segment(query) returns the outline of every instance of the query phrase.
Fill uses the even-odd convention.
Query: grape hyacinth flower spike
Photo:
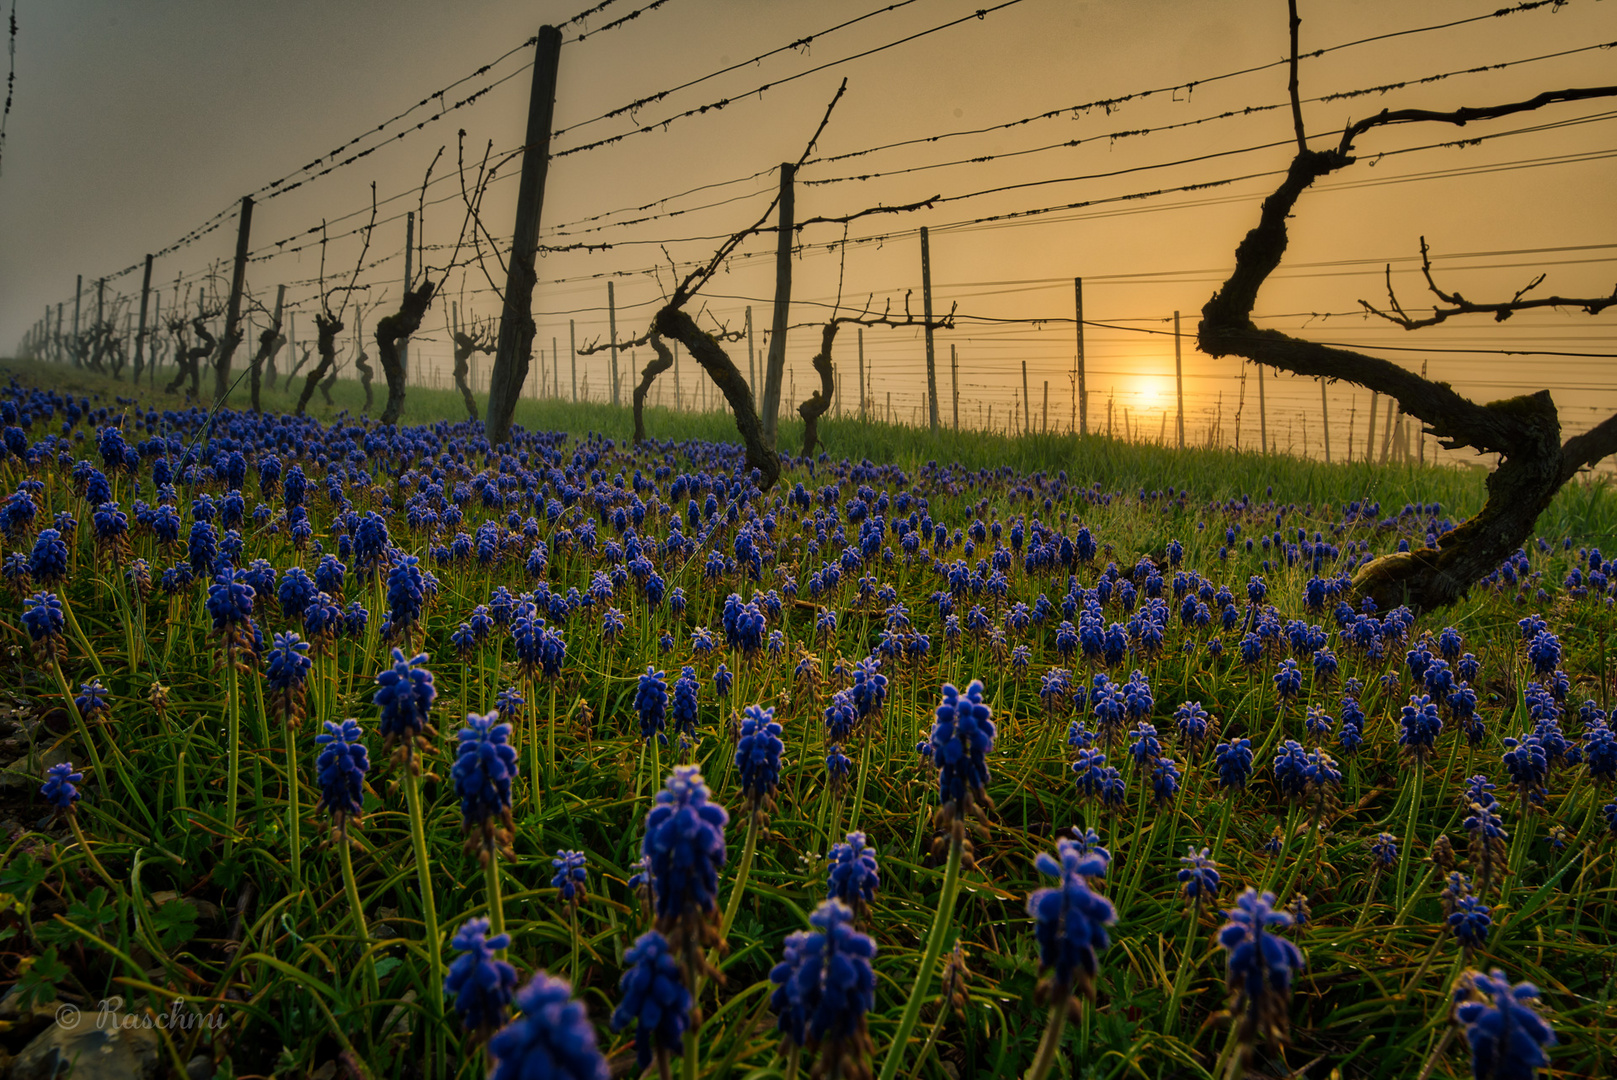
[[[1036,1000],[1050,1009],[1048,1022],[1033,1064],[1027,1074],[1029,1080],[1041,1080],[1053,1064],[1066,1020],[1080,1018],[1078,994],[1093,1000],[1099,954],[1109,946],[1107,927],[1116,922],[1116,910],[1110,901],[1091,890],[1090,877],[1105,877],[1110,859],[1102,849],[1086,847],[1073,839],[1058,840],[1058,858],[1042,852],[1034,864],[1043,873],[1056,878],[1059,884],[1033,892],[1026,906],[1035,923],[1035,935],[1039,946],[1041,978],[1036,989]]]
[[[484,918],[472,918],[462,925],[450,944],[462,954],[451,964],[444,983],[444,990],[460,1017],[462,1028],[471,1035],[474,1044],[484,1042],[506,1023],[518,980],[516,968],[496,955],[510,946],[510,935],[503,933],[489,935],[490,921]]]
[[[1455,1021],[1462,1026],[1471,1050],[1474,1077],[1504,1080],[1534,1080],[1539,1070],[1550,1065],[1544,1048],[1557,1043],[1552,1027],[1534,1010],[1532,1003],[1539,997],[1537,988],[1527,981],[1512,985],[1501,969],[1493,969],[1488,975],[1473,971],[1463,972],[1453,990]]]
[[[265,681],[268,706],[274,715],[293,730],[299,728],[305,716],[306,681],[312,662],[308,656],[310,646],[294,632],[274,634],[273,645],[266,656]]]
[[[583,1004],[571,998],[571,985],[540,970],[514,997],[520,1015],[489,1039],[488,1052],[496,1061],[488,1080],[610,1080],[611,1073],[596,1043],[595,1031]]]
[[[428,722],[428,715],[437,694],[432,673],[424,667],[429,655],[423,653],[407,660],[399,648],[392,649],[393,666],[383,669],[376,677],[377,689],[372,701],[380,710],[384,749],[393,753],[394,761],[407,764],[417,776],[420,770],[415,751],[427,749],[429,736],[436,737],[437,733]]]
[[[684,982],[680,966],[663,935],[654,929],[641,936],[624,956],[625,970],[619,982],[622,998],[611,1019],[612,1029],[618,1032],[635,1023],[635,1045],[638,1067],[643,1071],[656,1057],[660,1074],[667,1075],[668,1056],[683,1051],[686,1032],[691,1024],[692,994]]]
[[[1226,912],[1230,920],[1219,933],[1219,944],[1227,950],[1227,981],[1231,997],[1231,1009],[1238,1014],[1235,1037],[1243,1052],[1261,1038],[1274,1044],[1284,1041],[1289,1028],[1288,1013],[1293,978],[1306,964],[1296,945],[1272,932],[1292,926],[1293,916],[1275,908],[1275,895],[1249,888],[1237,899],[1236,906]]]
[[[642,847],[652,888],[655,925],[683,960],[686,970],[707,973],[703,950],[719,941],[717,899],[718,873],[726,861],[725,828],[730,817],[722,806],[710,801],[710,793],[697,765],[675,767],[648,814]]]
[[[496,710],[483,715],[467,714],[465,727],[458,734],[458,755],[451,771],[457,796],[461,799],[466,851],[476,855],[486,867],[495,854],[504,854],[508,860],[515,858],[511,845],[514,830],[512,815],[512,782],[517,772],[517,754],[510,742],[511,725],[500,721],[500,712]]]
[[[833,845],[828,858],[828,881],[827,898],[840,900],[853,911],[857,919],[863,917],[880,886],[879,866],[874,849],[868,845],[865,834],[857,831],[847,834],[846,842]]]
[[[364,778],[369,768],[368,752],[362,740],[363,733],[357,720],[350,718],[340,722],[324,721],[325,732],[316,736],[316,743],[322,747],[316,763],[321,794],[320,808],[331,814],[334,842],[347,842],[347,829],[350,824],[357,826],[362,823]]]
[[[1215,898],[1221,883],[1221,878],[1215,861],[1209,857],[1209,849],[1205,847],[1198,853],[1192,845],[1180,860],[1182,867],[1177,874],[1184,896],[1198,913],[1204,903]]]
[[[735,754],[735,762],[740,778],[741,788],[748,801],[749,811],[761,827],[767,820],[767,812],[773,808],[774,796],[779,784],[784,746],[781,736],[783,727],[774,720],[774,708],[750,705],[745,708]]]
[[[989,777],[987,756],[993,749],[996,731],[990,707],[983,701],[983,684],[974,680],[963,695],[950,683],[942,687],[942,700],[935,712],[936,719],[924,750],[937,770],[940,804],[933,825],[944,829],[949,840],[940,835],[933,848],[938,853],[948,841],[961,846],[963,866],[972,866],[970,841],[965,837],[968,821],[977,830],[985,833],[988,825],[985,809],[993,808],[985,790]]]
[[[793,1062],[804,1047],[819,1054],[813,1076],[868,1080],[870,1073],[867,1063],[873,1050],[865,1019],[874,1004],[876,980],[871,962],[877,950],[872,939],[855,928],[853,910],[835,898],[827,899],[810,915],[811,931],[796,931],[786,938],[782,961],[770,971],[770,981],[776,985],[769,1002]]]
[[[46,775],[46,780],[39,793],[51,805],[53,814],[71,818],[75,811],[75,805],[82,797],[78,787],[84,780],[84,773],[74,771],[72,764],[64,762],[50,767]]]
[[[54,592],[38,592],[25,599],[22,619],[23,625],[29,636],[35,659],[46,665],[65,654],[65,614],[60,598]]]
[[[558,890],[558,900],[565,907],[575,911],[584,898],[587,879],[587,857],[583,852],[563,849],[558,851],[550,863],[555,871],[550,885]]]

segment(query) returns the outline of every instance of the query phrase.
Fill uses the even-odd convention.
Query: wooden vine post
[[[490,443],[497,446],[507,441],[518,401],[527,375],[536,328],[532,313],[532,297],[536,279],[535,262],[539,227],[547,172],[562,31],[553,26],[542,26],[538,35],[515,223],[495,359],[491,376],[485,430]]]

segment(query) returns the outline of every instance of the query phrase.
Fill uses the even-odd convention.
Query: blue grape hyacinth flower
[[[954,839],[962,843],[964,864],[970,865],[970,844],[964,838],[967,821],[973,819],[986,826],[984,807],[992,807],[985,790],[990,776],[986,758],[993,748],[996,732],[991,709],[983,700],[983,684],[974,679],[963,695],[950,683],[942,687],[942,700],[935,710],[935,721],[927,742],[927,753],[937,769],[940,800],[937,824],[947,828]]]
[[[29,635],[37,656],[46,661],[53,659],[62,651],[65,626],[65,612],[58,596],[52,592],[38,592],[25,599],[22,620],[25,629]]]
[[[1472,1053],[1473,1075],[1480,1080],[1531,1080],[1550,1062],[1544,1048],[1557,1043],[1552,1027],[1531,1006],[1539,996],[1536,986],[1525,981],[1512,986],[1502,970],[1494,968],[1488,975],[1473,971],[1464,972],[1456,982],[1453,995],[1456,1006],[1453,1017],[1462,1026]]]
[[[639,677],[634,703],[639,722],[641,738],[648,742],[655,737],[661,745],[667,745],[668,740],[665,733],[668,704],[668,693],[664,673],[649,665],[645,673]]]
[[[1480,948],[1485,944],[1492,925],[1491,910],[1485,902],[1474,896],[1462,896],[1454,902],[1454,910],[1447,916],[1447,923],[1456,941],[1466,949]]]
[[[555,871],[550,886],[557,889],[560,903],[575,910],[583,898],[585,885],[587,881],[587,857],[582,851],[557,850],[557,855],[550,862]]]
[[[1231,994],[1231,1008],[1240,1014],[1236,1030],[1237,1041],[1249,1046],[1261,1038],[1276,1044],[1284,1039],[1289,1026],[1287,1014],[1294,976],[1306,966],[1303,957],[1295,944],[1273,932],[1292,926],[1293,916],[1275,908],[1275,894],[1248,889],[1237,899],[1236,907],[1226,910],[1230,921],[1220,930],[1219,944],[1227,950],[1227,981]]]
[[[569,983],[540,971],[516,993],[515,1003],[521,1015],[496,1033],[488,1043],[488,1052],[496,1061],[488,1080],[610,1080],[610,1070],[596,1043],[595,1030],[582,1003],[573,999]]]
[[[78,787],[84,780],[84,773],[75,771],[71,763],[62,762],[50,767],[46,774],[46,780],[40,789],[40,794],[51,806],[54,814],[69,815],[74,812],[76,802],[82,797]]]
[[[697,765],[675,767],[648,814],[642,847],[652,887],[656,925],[683,952],[686,943],[708,945],[718,942],[717,899],[718,874],[727,858],[724,830],[730,818],[723,807],[711,801],[710,793]]]
[[[1099,956],[1110,944],[1106,927],[1116,922],[1116,912],[1111,902],[1090,889],[1088,878],[1106,876],[1109,859],[1102,849],[1087,850],[1074,840],[1058,840],[1058,857],[1042,852],[1034,862],[1039,871],[1057,879],[1058,885],[1040,889],[1030,895],[1027,907],[1035,922],[1035,934],[1040,950],[1041,981],[1038,989],[1040,1003],[1057,1004],[1066,999],[1076,1009],[1072,996],[1074,989],[1092,997]]]
[[[514,829],[511,813],[513,780],[517,771],[517,754],[510,742],[512,726],[501,721],[501,713],[497,709],[484,715],[468,714],[465,725],[458,734],[458,752],[451,773],[457,795],[461,801],[466,848],[486,864],[496,851],[514,859],[510,845]]]
[[[432,674],[425,667],[429,655],[423,653],[407,660],[400,649],[394,648],[392,652],[393,665],[378,673],[375,680],[379,688],[373,696],[373,703],[380,709],[384,749],[398,748],[395,757],[409,763],[412,768],[420,769],[413,755],[419,744],[425,749],[425,735],[432,731],[428,723],[428,715],[437,694]]]
[[[1203,903],[1216,897],[1221,881],[1216,862],[1209,857],[1209,849],[1204,847],[1198,853],[1193,845],[1187,849],[1187,854],[1179,860],[1182,866],[1177,875],[1185,897],[1198,912]]]
[[[784,744],[781,738],[782,726],[774,720],[774,709],[750,705],[745,708],[735,754],[735,762],[740,778],[741,789],[748,801],[751,812],[761,824],[768,810],[772,809],[774,796],[779,784]]]
[[[311,646],[294,632],[274,634],[273,645],[266,655],[265,682],[270,707],[279,718],[295,730],[299,727],[304,717],[305,684],[312,662],[307,654]]]
[[[1250,738],[1238,738],[1217,745],[1215,749],[1215,763],[1219,776],[1219,786],[1237,791],[1244,790],[1251,775],[1253,763],[1253,755]]]
[[[869,1075],[867,1063],[872,1050],[865,1019],[874,1002],[876,980],[871,962],[877,950],[873,939],[855,929],[853,910],[835,898],[826,900],[810,915],[811,931],[796,931],[787,937],[782,961],[770,971],[770,981],[776,986],[769,1001],[780,1031],[794,1046],[818,1048],[820,1056],[814,1075],[855,1077]]]
[[[323,747],[316,761],[318,780],[321,791],[320,807],[332,814],[334,838],[344,838],[349,824],[360,825],[363,808],[363,780],[369,768],[368,752],[362,740],[363,734],[357,720],[350,718],[340,722],[324,721],[325,732],[316,736],[316,743]]]
[[[874,849],[868,845],[864,832],[847,833],[846,842],[833,845],[828,857],[828,888],[827,897],[839,900],[855,912],[856,916],[862,916],[880,886],[879,867]]]
[[[622,998],[611,1020],[612,1030],[619,1031],[635,1023],[635,1047],[639,1069],[645,1070],[655,1055],[677,1054],[683,1049],[685,1033],[690,1026],[691,994],[683,979],[681,969],[665,937],[655,929],[641,936],[624,956],[625,970],[619,982]]]
[[[452,1000],[463,1029],[471,1034],[474,1042],[483,1042],[505,1024],[518,982],[517,970],[509,963],[497,957],[496,953],[509,947],[510,935],[503,933],[489,937],[490,921],[486,918],[472,918],[462,925],[450,945],[462,953],[451,965],[444,982],[444,993]]]
[[[833,796],[840,795],[845,788],[853,767],[853,762],[842,750],[839,744],[832,743],[827,749],[825,760],[828,787]]]

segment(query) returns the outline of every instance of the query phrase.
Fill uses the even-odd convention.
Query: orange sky
[[[1203,84],[977,135],[927,141],[803,169],[797,194],[798,219],[945,195],[932,210],[854,222],[844,257],[841,226],[809,226],[795,271],[793,322],[822,318],[843,274],[844,300],[920,295],[919,225],[930,226],[935,308],[973,316],[936,336],[943,421],[952,420],[949,346],[957,348],[962,424],[1019,409],[1024,360],[1036,412],[1048,382],[1052,426],[1070,419],[1074,326],[988,320],[1073,317],[1073,276],[1085,278],[1085,317],[1120,328],[1086,330],[1091,424],[1104,425],[1108,399],[1154,437],[1174,410],[1172,337],[1172,311],[1184,315],[1186,420],[1193,441],[1220,407],[1227,436],[1241,395],[1238,364],[1199,356],[1187,337],[1274,177],[1120,202],[1120,196],[1281,170],[1290,157],[1291,117],[1282,107],[1192,125],[1188,122],[1285,101],[1285,67],[1209,81],[1286,55],[1284,0],[1025,1],[749,97],[755,87],[970,15],[984,0],[918,0],[612,120],[584,123],[612,109],[887,5],[769,0],[672,0],[628,25],[562,47],[554,152],[730,97],[729,107],[551,163],[542,243],[614,243],[612,250],[546,255],[535,302],[545,354],[575,320],[580,344],[605,334],[606,277],[614,280],[621,335],[641,333],[670,277],[665,258],[696,260],[767,205],[778,161],[797,158],[842,76],[850,85],[816,151],[820,157],[1005,123],[1051,110],[1199,81]],[[115,274],[255,191],[508,51],[574,5],[499,2],[228,5],[216,2],[21,1],[15,101],[0,179],[0,340],[13,344],[50,302],[72,301],[74,275]],[[1474,299],[1503,298],[1542,269],[1549,290],[1577,296],[1609,293],[1617,238],[1612,159],[1617,103],[1593,101],[1460,130],[1418,126],[1374,133],[1360,143],[1361,160],[1303,198],[1287,261],[1258,302],[1265,324],[1365,347],[1447,350],[1385,354],[1485,400],[1550,386],[1573,432],[1617,408],[1611,358],[1473,355],[1467,347],[1617,354],[1613,318],[1535,311],[1500,325],[1481,318],[1414,335],[1356,314],[1359,298],[1382,302],[1387,261],[1406,307],[1426,302],[1415,256],[1423,234],[1439,258],[1440,281]],[[1383,107],[1449,108],[1523,98],[1546,88],[1611,83],[1617,12],[1613,3],[1574,0],[1564,5],[1340,49],[1301,65],[1304,99],[1508,62],[1511,67],[1304,107],[1308,130],[1326,140],[1347,121]],[[371,182],[401,215],[439,145],[448,145],[435,177],[452,177],[457,126],[473,152],[520,142],[529,81],[525,49],[449,93],[450,100],[510,74],[482,99],[354,164],[258,206],[251,244],[259,256],[326,219],[333,236],[365,223]],[[1426,3],[1302,1],[1304,51],[1491,13],[1501,0],[1430,0]],[[907,419],[924,407],[924,344],[913,330],[867,329],[864,346],[878,401]],[[706,289],[708,312],[736,327],[751,297],[757,323],[767,326],[774,237],[760,236]],[[1320,394],[1315,382],[1266,379],[1271,440],[1317,453]],[[233,250],[233,221],[155,265],[166,306]],[[255,260],[248,281],[262,295],[319,274],[319,248]],[[365,274],[372,298],[399,296],[403,220],[379,225],[367,259],[396,256]],[[433,187],[426,243],[452,243],[462,216],[453,178]],[[1331,422],[1339,455],[1353,409],[1361,452],[1367,395],[1333,388]],[[490,188],[484,222],[498,238],[510,231],[514,178]],[[448,357],[439,305],[413,351],[423,371]],[[794,385],[803,396],[818,335],[804,328],[788,338]],[[487,283],[475,272],[446,286],[475,313],[492,313]],[[619,211],[718,183],[658,208],[693,212],[626,226]],[[312,336],[314,284],[292,284],[302,337]],[[359,237],[330,243],[327,275],[351,270]],[[977,218],[1094,200],[1092,207],[973,226]],[[579,360],[595,397],[604,393],[604,356]],[[1243,441],[1256,438],[1255,375],[1246,384]],[[852,376],[857,338],[839,338],[838,365]],[[1499,136],[1472,147],[1411,149],[1476,136]],[[620,0],[585,28],[642,4]],[[138,274],[109,287],[138,291]]]

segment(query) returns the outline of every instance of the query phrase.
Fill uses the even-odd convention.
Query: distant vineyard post
[[[82,354],[80,344],[81,307],[83,286],[83,277],[81,273],[76,279],[75,300],[71,344],[70,351],[75,369],[82,366]]]
[[[218,346],[218,353],[215,363],[215,403],[222,402],[229,391],[229,375],[233,355],[243,336],[240,324],[241,301],[244,284],[254,200],[249,195],[242,198],[239,216],[238,235],[233,267],[231,288],[227,303],[225,327]]]
[[[923,225],[920,230],[923,297],[923,312],[927,325],[924,336],[925,342],[929,420],[929,430],[935,434],[939,425],[939,411],[936,374],[934,336],[931,325],[933,313],[931,279],[929,235],[927,227]],[[958,416],[956,411],[956,427],[958,427]]]
[[[559,28],[547,25],[540,28],[537,42],[513,240],[508,265],[496,355],[491,376],[485,430],[490,443],[497,446],[506,442],[527,373],[536,327],[532,313],[532,295],[536,280],[535,258],[548,164],[561,36]]]
[[[778,417],[784,369],[792,280],[791,254],[794,231],[794,178],[797,165],[782,162],[779,182],[776,281],[772,326],[768,340],[768,355],[765,367],[761,427],[764,442],[772,452],[776,448]]]
[[[133,358],[132,383],[138,386],[143,369],[145,360],[145,345],[150,295],[150,288],[153,259],[152,254],[147,254],[145,258],[138,331]]]

